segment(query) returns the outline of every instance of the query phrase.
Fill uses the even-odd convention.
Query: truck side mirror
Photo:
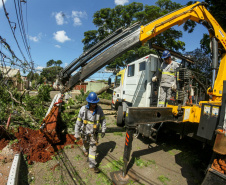
[[[108,85],[111,86],[111,78],[109,76],[108,81]]]

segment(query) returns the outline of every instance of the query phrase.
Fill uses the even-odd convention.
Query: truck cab
[[[157,55],[151,54],[134,61],[128,64],[126,68],[117,73],[115,80],[115,86],[113,91],[112,100],[112,106],[117,112],[117,126],[124,126],[125,115],[127,107],[148,107],[157,105],[158,89],[158,84],[152,82],[152,78],[155,74],[157,70],[160,66],[160,61]]]

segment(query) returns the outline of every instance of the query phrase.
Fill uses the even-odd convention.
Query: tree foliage
[[[193,51],[189,52],[186,52],[185,55],[186,56],[192,59],[195,63],[195,64],[190,66],[189,68],[196,73],[195,73],[198,78],[199,76],[200,82],[201,80],[203,84],[210,84],[211,80],[212,73],[211,70],[211,64],[210,53],[208,56],[202,49],[198,48]]]
[[[57,66],[59,66],[63,63],[61,62],[63,61],[59,60],[56,61],[52,59],[48,61],[46,65],[47,67],[54,66],[52,65]]]
[[[84,33],[84,38],[82,41],[84,45],[84,51],[85,51],[97,43],[116,30],[121,27],[127,27],[136,22],[140,22],[143,26],[144,25],[168,13],[180,8],[182,6],[178,3],[173,2],[170,0],[158,0],[155,5],[143,5],[142,3],[138,3],[134,2],[128,5],[119,5],[112,9],[110,8],[105,8],[98,11],[94,13],[93,18],[93,22],[96,27],[97,25],[97,30],[90,30]],[[152,39],[151,40],[152,43],[159,45],[163,47],[177,51],[184,50],[185,44],[178,39],[182,36],[182,32],[171,28]],[[115,68],[119,67],[124,66],[128,63],[136,59],[151,53],[152,52],[149,48],[147,44],[143,46],[134,48],[126,53],[120,57],[116,58],[107,68]]]
[[[59,73],[63,68],[59,66],[55,66],[51,67],[43,68],[42,72],[41,73],[41,77],[44,77],[46,80],[51,82],[52,83],[54,82],[56,78]]]

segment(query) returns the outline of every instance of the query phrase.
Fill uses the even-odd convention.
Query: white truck
[[[160,61],[157,55],[151,54],[134,61],[128,64],[126,68],[117,73],[115,80],[115,84],[112,97],[112,107],[118,111],[117,116],[117,126],[124,126],[125,115],[127,107],[148,107],[157,105],[158,89],[158,83],[153,83],[151,79],[153,77],[160,66]]]

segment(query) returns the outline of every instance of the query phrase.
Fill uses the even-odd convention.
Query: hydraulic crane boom
[[[214,39],[216,44],[225,51],[226,47],[226,34],[217,22],[205,7],[205,3],[198,2],[192,5],[187,6],[157,19],[144,26],[138,28],[138,24],[133,25],[130,27],[124,30],[121,28],[117,30],[106,38],[98,43],[89,50],[81,55],[78,59],[74,61],[60,73],[59,78],[61,82],[65,87],[64,92],[73,88],[78,82],[82,81],[87,78],[112,61],[117,57],[121,55],[134,46],[143,44],[152,38],[175,25],[180,25],[187,21],[187,20],[191,20],[204,25],[208,29],[211,39]],[[212,91],[214,96],[218,97],[222,95],[218,92],[222,92],[223,88],[223,80],[226,80],[226,77],[219,77],[216,81]],[[217,63],[217,59],[213,62],[214,74],[218,67],[216,63]],[[81,68],[74,76],[70,77],[73,72],[80,68]],[[218,57],[212,56],[216,58]]]

